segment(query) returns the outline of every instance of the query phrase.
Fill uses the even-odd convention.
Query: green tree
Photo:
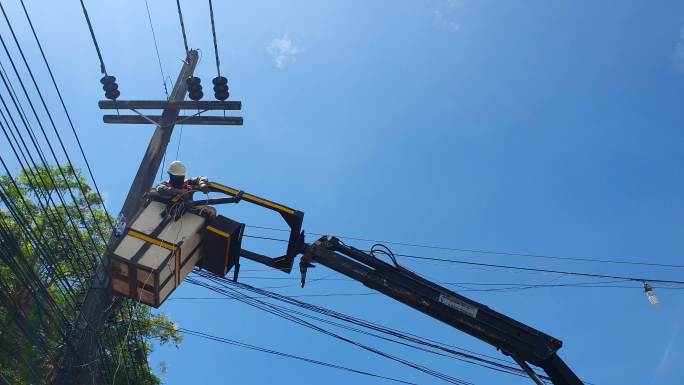
[[[0,382],[23,385],[49,383],[54,376],[68,334],[89,281],[106,246],[111,230],[111,219],[103,208],[99,195],[93,192],[81,172],[66,166],[22,170],[16,177],[0,176]],[[97,359],[92,362],[80,363],[88,368],[93,377],[112,383],[116,375],[116,384],[159,384],[160,380],[150,371],[147,361],[154,341],[179,345],[181,338],[173,323],[162,314],[153,314],[149,307],[130,300],[121,300],[117,311],[108,321],[99,341],[93,341],[97,346]]]

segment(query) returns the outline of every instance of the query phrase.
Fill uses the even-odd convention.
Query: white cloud
[[[300,52],[299,48],[295,45],[293,43],[286,33],[281,37],[274,38],[271,42],[269,46],[267,47],[267,51],[273,58],[277,67],[282,68],[288,63]]]
[[[676,45],[673,53],[674,63],[677,69],[684,72],[684,29],[683,27],[680,33],[679,39]]]
[[[437,27],[455,32],[459,31],[461,28],[461,24],[457,21],[459,9],[465,6],[466,2],[465,0],[441,0],[438,4],[437,9],[433,10],[434,22]]]

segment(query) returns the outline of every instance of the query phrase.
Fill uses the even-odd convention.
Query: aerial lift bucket
[[[154,307],[159,307],[180,284],[193,268],[197,265],[220,276],[225,276],[238,258],[244,225],[221,216],[214,218],[208,213],[200,210],[186,210],[179,216],[169,215],[167,203],[151,200],[143,208],[115,244],[109,256],[108,270],[111,288],[114,293],[130,298]]]
[[[152,196],[110,248],[108,272],[112,291],[116,294],[130,298],[154,307],[159,307],[196,265],[223,278],[232,269],[237,280],[241,256],[287,272],[291,271],[295,255],[299,253],[303,240],[301,229],[303,217],[302,212],[212,181],[209,185],[211,191],[227,195],[232,198],[208,199],[204,201],[183,201],[175,199],[168,201]],[[215,216],[213,211],[205,208],[215,204],[236,203],[243,200],[277,212],[281,215],[291,229],[286,253],[275,258],[242,249],[242,239],[245,225],[222,216]]]

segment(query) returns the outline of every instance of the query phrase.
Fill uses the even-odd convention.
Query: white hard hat
[[[168,169],[168,173],[171,175],[176,176],[185,176],[186,174],[186,166],[180,161],[176,160],[172,162],[171,162]]]

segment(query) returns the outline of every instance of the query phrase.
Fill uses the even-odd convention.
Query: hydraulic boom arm
[[[344,244],[339,239],[332,237],[322,237],[313,244],[304,246],[303,255],[300,265],[303,286],[305,281],[306,271],[314,263],[319,263],[426,314],[490,344],[516,360],[537,384],[543,384],[542,380],[528,367],[527,362],[544,369],[554,385],[579,385],[584,384],[565,364],[556,353],[562,345],[561,341],[493,310],[484,305],[469,299],[427,280],[412,272],[397,265],[391,265],[367,253]]]
[[[276,257],[270,257],[241,248],[238,256],[290,273],[296,256],[302,254],[300,269],[303,287],[305,283],[307,269],[317,263],[326,266],[394,299],[490,344],[515,360],[537,385],[545,385],[544,381],[530,368],[529,363],[542,368],[553,385],[579,385],[584,384],[556,354],[562,345],[561,341],[430,281],[400,266],[392,256],[394,264],[389,264],[369,253],[346,245],[337,238],[325,236],[310,244],[304,243],[304,233],[301,229],[304,213],[272,201],[214,182],[209,182],[209,190],[231,196],[227,198],[214,199],[196,202],[206,204],[236,203],[242,200],[278,212],[291,229],[286,254]],[[236,259],[233,279],[238,280],[239,264]]]

